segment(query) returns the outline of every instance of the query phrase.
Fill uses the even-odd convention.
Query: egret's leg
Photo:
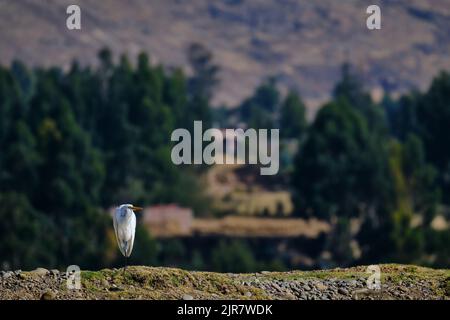
[[[123,241],[122,244],[122,246],[125,258],[125,263],[124,272],[127,268],[128,264],[128,258],[126,254],[127,252],[127,245],[128,247],[127,241]]]

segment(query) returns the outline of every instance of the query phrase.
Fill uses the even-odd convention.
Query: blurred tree
[[[13,190],[30,196],[38,185],[38,173],[37,168],[41,162],[41,158],[36,149],[36,142],[34,137],[26,123],[22,120],[17,120],[12,126],[3,143],[2,149],[0,179],[0,190],[5,191]]]
[[[325,105],[319,112],[308,132],[308,137],[303,146],[299,151],[296,161],[293,185],[297,193],[296,200],[298,211],[301,215],[329,218],[334,215],[344,217],[356,216],[360,214],[375,216],[378,211],[382,211],[389,193],[390,182],[387,161],[387,150],[369,130],[365,118],[344,99]]]
[[[58,244],[55,240],[55,231],[54,226],[48,218],[34,210],[24,195],[13,192],[9,192],[0,194],[0,229],[0,267],[3,269],[32,269],[43,265],[50,266],[55,266],[57,263],[56,251]]]
[[[218,74],[220,69],[213,61],[213,53],[200,43],[193,43],[189,45],[187,52],[188,60],[193,71],[193,75],[189,80],[189,92],[195,97],[200,97],[204,99],[209,100],[212,96],[213,89],[219,84]]]
[[[420,97],[420,95],[416,92],[412,92],[412,93],[402,96],[396,103],[392,102],[384,101],[385,105],[385,110],[387,110],[388,114],[390,129],[392,135],[404,141],[409,133],[419,133],[419,121],[417,113],[417,103]]]
[[[20,61],[14,60],[11,65],[11,71],[12,75],[17,82],[21,91],[21,96],[23,97],[24,101],[28,102],[30,98],[33,94],[34,84],[34,78],[32,72]]]
[[[343,267],[348,266],[352,264],[354,260],[353,251],[351,245],[352,237],[350,227],[350,219],[343,217],[345,218],[339,218],[332,231],[328,236],[324,249],[332,254],[331,260],[332,258],[331,264],[337,266]]]
[[[435,178],[436,174],[434,168],[425,163],[423,149],[420,139],[411,134],[404,145],[394,140],[390,142],[389,163],[393,184],[393,189],[388,206],[388,214],[380,217],[378,225],[373,225],[370,220],[364,223],[358,236],[363,252],[363,263],[381,260],[401,262],[401,263],[412,262],[421,263],[421,258],[425,251],[425,235],[424,230],[428,229],[431,220],[434,216],[439,199],[439,191],[436,185]],[[422,226],[413,226],[413,220],[418,217],[422,218]],[[376,235],[381,233],[388,236],[381,238]]]
[[[186,249],[181,240],[179,239],[174,238],[168,239],[162,244],[160,252],[160,258],[163,264],[167,266],[178,266],[182,264],[185,260],[186,254]]]
[[[361,111],[369,107],[372,103],[370,95],[364,91],[362,84],[363,83],[348,63],[344,63],[341,68],[341,79],[336,85],[333,91],[333,95],[335,99],[346,99],[349,104],[354,107]]]
[[[256,89],[253,95],[245,100],[239,107],[239,110],[241,121],[248,123],[249,127],[257,129],[262,128],[268,129],[273,127],[273,122],[274,114],[278,107],[280,98],[280,94],[276,86],[275,78],[269,78],[259,86]]]
[[[418,136],[413,134],[409,134],[405,142],[403,149],[403,170],[408,184],[410,201],[412,202],[412,209],[416,214],[420,214],[423,218],[424,225],[428,226],[434,217],[441,195],[436,180],[437,176],[437,172],[435,168],[426,162],[424,147],[422,142]]]
[[[439,230],[439,231],[429,228],[425,230],[425,238],[426,252],[431,254],[434,259],[427,262],[427,264],[437,268],[447,268],[450,264],[450,252],[448,249],[448,243],[450,243],[450,230]]]
[[[194,250],[192,254],[191,262],[190,263],[190,267],[194,270],[203,270],[205,266],[203,257],[200,251],[198,250]]]
[[[238,240],[234,240],[228,243],[224,241],[220,241],[218,246],[212,253],[211,261],[213,270],[217,270],[219,272],[248,272],[255,271],[257,265],[252,253],[248,247],[244,242]]]
[[[280,136],[283,138],[299,138],[306,130],[305,106],[298,95],[294,92],[289,92],[283,103],[281,107],[280,126]]]
[[[417,119],[420,119],[420,127],[418,131],[421,138],[423,140],[427,158],[437,169],[439,173],[438,179],[442,190],[443,199],[446,204],[450,203],[450,151],[448,147],[450,143],[450,78],[450,74],[446,72],[441,72],[433,81],[428,91],[419,99],[417,107]]]

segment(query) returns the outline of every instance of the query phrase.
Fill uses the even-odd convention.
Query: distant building
[[[159,205],[147,207],[144,209],[142,222],[150,231],[152,235],[158,237],[175,236],[190,235],[193,218],[193,211],[189,208],[184,208],[174,204],[169,204],[167,205]]]

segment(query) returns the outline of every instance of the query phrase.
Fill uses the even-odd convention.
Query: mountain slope
[[[366,27],[366,6],[381,1],[289,0],[195,0],[191,1],[169,0],[130,0],[125,3],[119,0],[98,1],[92,0],[78,1],[82,12],[82,31],[70,31],[65,28],[66,6],[75,2],[69,0],[0,0],[0,63],[7,64],[17,57],[35,65],[59,65],[68,67],[72,59],[76,58],[86,65],[96,63],[96,52],[106,45],[118,53],[127,53],[134,57],[141,50],[149,51],[154,61],[170,65],[186,65],[185,50],[188,44],[194,41],[201,42],[213,51],[217,62],[222,68],[222,84],[215,98],[216,103],[235,104],[250,94],[253,88],[265,77],[275,74],[284,88],[291,87],[299,89],[311,106],[326,98],[338,77],[340,64],[347,60],[357,65],[370,88],[376,92],[382,89],[394,92],[400,92],[413,87],[425,88],[431,79],[439,70],[450,69],[450,3],[445,0],[401,0],[382,3],[382,30],[369,32]]]

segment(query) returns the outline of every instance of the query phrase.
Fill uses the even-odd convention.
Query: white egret
[[[126,258],[126,262],[125,269],[128,264],[128,258],[131,254],[133,248],[135,236],[136,221],[136,217],[133,211],[139,211],[143,209],[143,208],[133,206],[132,204],[123,204],[116,208],[113,218],[114,229],[118,245],[121,252]]]

